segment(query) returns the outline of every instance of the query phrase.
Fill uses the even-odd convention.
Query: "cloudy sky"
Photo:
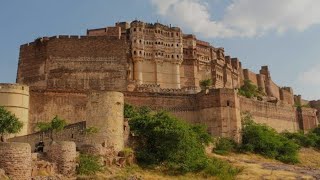
[[[245,67],[257,72],[262,65],[268,65],[274,81],[281,86],[293,86],[295,94],[300,94],[307,99],[320,99],[320,0],[119,0],[115,1],[103,0],[31,0],[25,1],[17,0],[1,1],[0,8],[0,82],[15,82],[17,65],[20,45],[32,41],[36,38],[43,36],[64,35],[85,35],[86,29],[97,28],[112,25],[118,21],[131,21],[136,19],[151,22],[157,22],[182,27],[185,33],[195,33],[197,37],[207,41],[216,47],[224,47],[227,54],[240,59]]]

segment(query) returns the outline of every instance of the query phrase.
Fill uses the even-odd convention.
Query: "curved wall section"
[[[29,109],[29,87],[24,85],[14,84],[6,84],[0,83],[0,106],[4,107],[11,112],[16,115],[17,118],[25,124],[20,132],[21,133],[15,134],[18,136],[27,135],[28,133],[28,129]]]
[[[93,138],[96,143],[103,143],[107,147],[112,148],[116,151],[121,151],[124,147],[124,138],[123,134],[124,122],[123,112],[124,108],[124,97],[123,93],[117,92],[94,92],[90,94],[90,98],[87,106],[88,112],[87,123],[87,127],[97,127],[99,131]]]

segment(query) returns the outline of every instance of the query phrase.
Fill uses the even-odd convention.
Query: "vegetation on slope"
[[[99,160],[100,157],[98,156],[86,154],[80,154],[77,161],[78,161],[77,174],[82,175],[93,175],[98,172],[101,172],[103,169],[104,168],[100,165]]]
[[[318,149],[320,149],[320,126],[318,126],[318,127],[312,130],[307,133],[301,132],[303,131],[293,133],[287,132],[282,133],[286,138],[290,139],[300,146],[303,147],[309,148],[310,147]]]
[[[277,133],[274,129],[263,124],[258,124],[254,122],[251,115],[246,112],[242,118],[242,144],[235,143],[232,139],[224,138],[219,138],[216,143],[216,146],[213,151],[217,154],[224,155],[228,154],[231,152],[249,152],[259,154],[268,158],[276,159],[281,161],[285,163],[289,163],[293,164],[299,162],[298,152],[301,147],[309,147],[313,148],[320,149],[320,126],[312,130],[307,133],[299,132],[291,133],[289,132]]]
[[[135,149],[136,156],[138,163],[144,167],[158,167],[171,174],[184,174],[190,172],[195,172],[202,173],[206,176],[216,176],[225,179],[232,179],[240,170],[231,166],[227,163],[217,159],[207,157],[204,146],[212,141],[211,136],[206,131],[206,127],[198,125],[192,125],[174,117],[165,112],[152,112],[147,108],[141,108],[137,109],[127,104],[124,113],[130,118],[129,122],[130,128],[136,137],[137,145]],[[129,114],[133,115],[135,116],[129,116]]]
[[[239,150],[246,152],[251,152],[263,155],[263,156],[279,160],[285,163],[295,163],[299,162],[298,158],[298,154],[299,146],[293,141],[278,133],[272,128],[262,124],[258,124],[252,121],[251,116],[247,115],[246,119],[243,123],[242,136],[242,143]]]

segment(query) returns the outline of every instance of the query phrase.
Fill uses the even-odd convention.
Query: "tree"
[[[1,142],[6,142],[5,135],[10,134],[12,134],[20,132],[23,126],[23,123],[13,114],[9,111],[8,111],[3,107],[0,106],[0,126]]]
[[[39,131],[45,133],[43,132],[50,131],[50,137],[53,142],[53,133],[56,133],[64,129],[64,128],[67,124],[65,120],[60,118],[57,116],[56,116],[50,121],[52,122],[38,122],[36,126]]]
[[[130,120],[129,123],[131,129],[138,138],[138,145],[136,149],[136,155],[139,163],[147,165],[158,165],[162,164],[169,168],[169,171],[186,173],[186,172],[202,170],[206,165],[208,160],[205,154],[203,143],[204,145],[210,141],[209,137],[206,133],[205,128],[200,126],[193,126],[164,112],[158,112],[154,114],[148,113],[139,115]]]
[[[212,84],[212,80],[210,79],[206,79],[201,81],[200,80],[200,85],[201,87],[206,88],[210,87]]]

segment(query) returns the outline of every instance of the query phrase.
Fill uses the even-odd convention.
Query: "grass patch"
[[[213,150],[214,153],[222,155],[226,155],[237,150],[237,144],[233,139],[227,138],[219,138],[216,143],[216,147]]]
[[[208,164],[204,170],[204,175],[202,176],[207,177],[214,176],[222,180],[228,180],[235,179],[235,176],[241,172],[243,170],[232,166],[228,163],[224,161],[214,158],[210,158]]]
[[[100,157],[98,156],[86,154],[80,154],[78,161],[79,165],[77,169],[77,174],[82,175],[94,175],[95,173],[103,171],[103,166],[99,163]]]

